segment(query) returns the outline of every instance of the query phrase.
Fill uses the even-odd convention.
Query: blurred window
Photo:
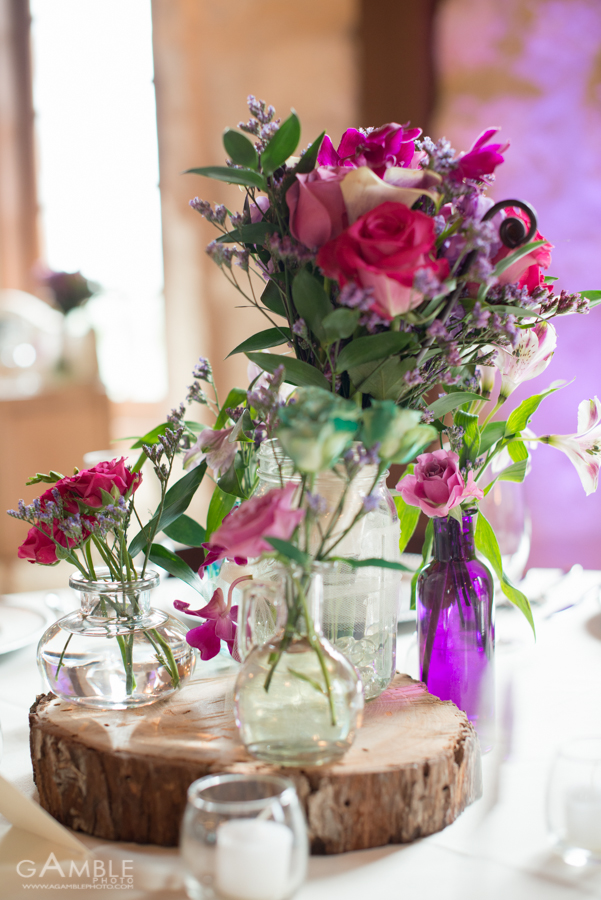
[[[31,0],[34,88],[39,169],[39,192],[45,262],[54,270],[80,271],[88,278],[101,284],[103,291],[89,302],[84,314],[90,316],[97,333],[101,376],[112,401],[158,401],[166,394],[167,384],[164,334],[163,277],[155,95],[153,81],[151,0]]]

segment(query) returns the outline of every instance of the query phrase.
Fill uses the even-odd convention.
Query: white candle
[[[566,841],[571,846],[599,853],[601,852],[601,793],[581,788],[568,795],[566,799]]]
[[[217,831],[216,858],[216,886],[221,895],[232,900],[282,900],[288,892],[293,838],[293,832],[286,825],[271,821],[248,818],[231,820],[221,824]]]

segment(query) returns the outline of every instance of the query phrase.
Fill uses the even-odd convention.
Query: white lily
[[[524,381],[529,380],[541,374],[549,365],[556,347],[557,335],[553,325],[546,321],[540,321],[532,328],[521,329],[519,344],[512,351],[499,347],[493,364],[501,371],[502,379],[499,397],[499,402],[504,402],[517,387]]]
[[[540,441],[555,447],[565,453],[574,464],[587,495],[596,491],[598,486],[599,471],[601,464],[601,402],[596,396],[592,399],[584,400],[578,406],[578,433],[571,435],[549,435],[539,438]]]
[[[406,177],[402,185],[388,183],[388,179],[382,179],[366,166],[350,170],[341,183],[341,188],[350,223],[353,224],[359,217],[385,202],[390,201],[400,203],[410,208],[424,194],[430,197],[435,203],[439,196],[426,188],[425,180],[428,188],[432,185],[432,179],[424,179],[424,172],[420,170],[400,170],[404,172],[413,172],[417,174]],[[415,184],[424,184],[417,188]],[[392,170],[388,169],[386,175]]]

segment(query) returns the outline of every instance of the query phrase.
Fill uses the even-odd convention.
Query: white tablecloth
[[[601,896],[601,867],[570,868],[552,852],[545,828],[545,791],[550,768],[557,745],[571,737],[601,733],[601,610],[596,589],[591,589],[574,608],[559,610],[601,582],[601,573],[575,572],[538,612],[538,639],[535,645],[518,611],[502,608],[497,613],[497,683],[500,738],[494,751],[484,758],[484,796],[443,832],[409,845],[388,847],[331,857],[312,857],[307,881],[295,900],[369,900],[375,898],[418,900],[557,900]],[[28,708],[42,688],[33,645],[0,657],[0,721],[4,735],[4,753],[0,766],[0,773],[30,796],[34,795],[28,744]],[[176,851],[159,848],[112,844],[77,835],[87,846],[108,857],[133,859],[135,888],[124,893],[127,898],[184,898],[181,882],[181,864]],[[409,633],[399,637],[399,669],[415,658]],[[43,594],[8,597],[5,602],[43,604]],[[182,597],[184,592],[171,581],[163,587],[162,605],[168,606],[175,590]],[[42,897],[90,895],[85,889],[58,892],[43,890]],[[0,840],[10,826],[0,815]],[[4,892],[0,883],[0,897],[13,900],[13,895]],[[535,574],[531,584],[533,596],[538,591]],[[23,897],[23,888],[14,897]]]

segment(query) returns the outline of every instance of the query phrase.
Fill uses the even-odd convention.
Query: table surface
[[[452,826],[437,834],[409,845],[392,846],[331,857],[311,857],[308,879],[295,900],[363,900],[375,897],[463,900],[568,900],[584,897],[601,897],[601,866],[568,867],[551,849],[545,823],[545,792],[556,748],[568,738],[601,733],[601,606],[598,601],[601,572],[584,572],[576,567],[559,583],[559,570],[530,570],[527,593],[540,601],[535,607],[537,626],[536,645],[519,611],[501,606],[497,611],[497,685],[498,739],[494,750],[483,758],[484,794]],[[35,662],[35,645],[0,656],[0,720],[4,736],[4,752],[0,765],[0,773],[29,796],[35,796],[28,745],[28,710],[36,694],[43,690]],[[142,898],[184,899],[178,851],[105,842],[77,834],[79,839],[101,857],[132,860],[136,886],[125,895],[132,900]],[[399,638],[398,668],[412,673],[416,659],[415,642],[408,625]],[[174,596],[189,599],[181,585],[171,580],[162,584],[158,605],[168,609]],[[9,596],[0,601],[0,623],[3,602],[43,609],[44,593]],[[9,824],[0,815],[0,838],[9,831]],[[85,890],[69,890],[69,896],[84,896]],[[70,596],[68,592],[56,592],[61,601]],[[44,898],[60,896],[47,889]]]

